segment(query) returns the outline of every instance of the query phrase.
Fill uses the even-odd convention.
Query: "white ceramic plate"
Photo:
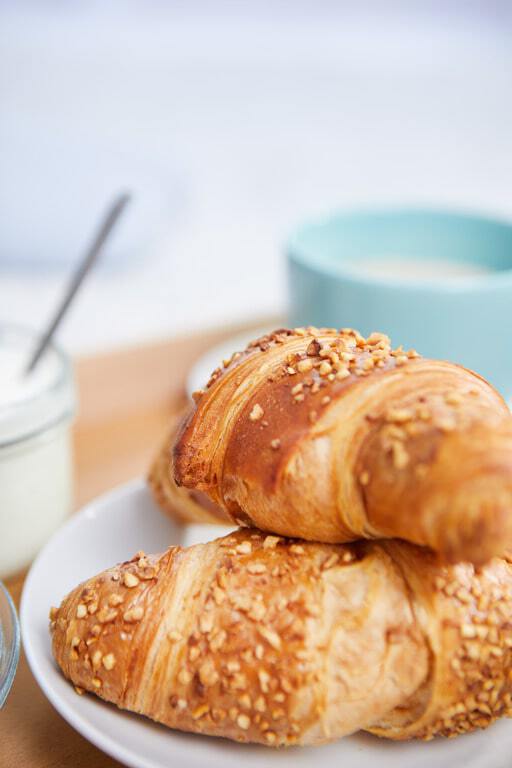
[[[218,536],[219,529],[208,526],[180,529],[162,516],[153,503],[142,481],[136,481],[99,498],[70,520],[51,540],[34,563],[26,581],[21,606],[22,637],[29,664],[44,693],[64,718],[85,737],[113,757],[134,768],[205,768],[233,768],[263,766],[267,768],[300,768],[321,765],[325,768],[483,768],[509,768],[512,751],[512,722],[502,721],[488,730],[449,740],[439,739],[429,743],[395,743],[360,734],[323,747],[311,748],[292,748],[276,751],[263,747],[243,745],[225,740],[179,733],[153,723],[145,718],[123,712],[91,695],[78,696],[71,685],[62,677],[52,659],[48,630],[48,610],[80,581],[118,561],[125,560],[140,549],[157,553],[173,543],[185,544]]]

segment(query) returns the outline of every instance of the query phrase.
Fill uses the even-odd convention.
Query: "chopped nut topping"
[[[239,704],[247,709],[250,709],[252,704],[250,696],[246,693],[245,692],[238,700]]]
[[[252,550],[252,545],[250,541],[243,541],[243,542],[236,546],[236,552],[240,554],[250,554]]]
[[[257,711],[262,713],[265,712],[266,707],[265,702],[263,696],[259,696],[254,703],[254,707]]]
[[[394,423],[404,423],[411,420],[413,417],[413,413],[410,409],[404,408],[390,408],[386,415],[386,421]]]
[[[178,682],[184,685],[186,685],[192,680],[192,676],[189,671],[185,668],[181,668],[177,676]]]
[[[264,617],[266,613],[266,608],[262,601],[255,601],[248,613],[249,618],[253,619],[255,621],[261,621]]]
[[[457,392],[450,392],[445,395],[445,402],[450,405],[456,406],[460,405],[463,401],[462,396]]]
[[[217,581],[220,587],[225,589],[227,585],[226,571],[222,568],[217,574]]]
[[[117,616],[117,611],[113,609],[109,610],[104,608],[98,613],[97,620],[102,624],[111,622],[115,620]]]
[[[404,469],[408,465],[410,457],[402,443],[397,441],[392,443],[391,447],[394,467],[399,470]]]
[[[265,732],[265,738],[269,744],[274,744],[276,741],[276,734],[272,731],[269,730]]]
[[[138,577],[134,574],[130,572],[125,572],[123,577],[123,581],[124,585],[128,588],[132,588],[136,587],[139,583]]]
[[[79,619],[84,618],[87,614],[87,609],[85,605],[81,603],[77,605],[76,616]]]
[[[123,614],[123,618],[125,622],[132,623],[139,621],[143,616],[144,610],[141,605],[135,607],[128,610]]]
[[[109,653],[103,657],[102,662],[103,665],[105,669],[109,671],[112,670],[115,665],[116,661],[115,657],[113,653]]]
[[[416,408],[416,414],[419,419],[424,421],[428,421],[431,417],[431,413],[430,411],[426,406],[422,405],[418,405]]]
[[[198,646],[191,646],[189,652],[189,660],[192,662],[196,661],[199,657],[201,652]]]
[[[477,629],[474,625],[470,624],[463,624],[461,628],[461,634],[463,638],[473,638],[477,637]]]
[[[322,565],[322,570],[327,570],[335,565],[339,560],[339,556],[338,554],[334,552],[326,559]]]
[[[257,403],[253,406],[253,407],[249,415],[249,419],[254,422],[259,420],[263,417],[264,413],[264,412],[261,406]]]
[[[263,544],[263,548],[266,549],[271,549],[276,547],[280,540],[281,540],[279,536],[269,535],[267,535],[264,540]]]
[[[239,714],[237,718],[237,724],[242,730],[246,730],[249,728],[250,724],[250,719],[247,715],[243,714]]]
[[[111,594],[108,600],[108,602],[110,606],[115,607],[119,605],[123,602],[123,598],[121,595],[117,594]]]
[[[332,372],[332,367],[330,363],[325,360],[320,364],[318,371],[319,370],[320,377],[321,376],[328,376],[326,375]]]
[[[210,641],[210,650],[215,653],[225,644],[227,637],[226,630],[222,629],[217,632],[213,636]]]
[[[255,655],[258,660],[259,660],[263,659],[264,653],[264,649],[263,645],[259,644],[258,644],[255,649]]]
[[[265,573],[267,569],[264,563],[250,563],[247,567],[248,572],[252,574],[258,574]]]
[[[326,405],[330,403],[331,401],[331,400],[330,396],[327,395],[322,398],[321,403],[322,405]]]
[[[341,380],[342,380],[350,376],[350,371],[346,368],[341,368],[337,371],[336,375],[336,379]]]
[[[84,689],[78,686],[74,686],[74,689],[77,694],[81,696],[84,692]]]
[[[292,544],[289,549],[292,553],[301,555],[305,553],[304,547],[300,545],[296,544]]]
[[[198,673],[200,682],[205,686],[212,686],[219,680],[219,676],[214,664],[213,660],[210,658],[203,663],[199,669]]]
[[[258,672],[258,678],[260,685],[260,687],[263,693],[267,693],[269,690],[270,675],[264,670],[260,669]]]
[[[286,369],[286,370],[289,375],[293,375],[296,374],[296,371],[293,367],[289,366]]]
[[[369,471],[365,470],[360,474],[359,479],[359,481],[362,486],[366,486],[369,484],[370,478]]]
[[[208,633],[212,630],[214,622],[214,617],[211,611],[210,612],[202,614],[199,619],[199,628],[202,633]]]
[[[304,383],[300,382],[293,387],[292,386],[291,393],[292,395],[296,395],[301,392],[302,392],[303,388],[303,384]]]
[[[314,357],[319,355],[321,348],[321,346],[319,342],[315,339],[313,339],[308,346],[306,352],[307,356]]]
[[[80,638],[77,636],[73,636],[70,643],[72,648],[74,648],[78,646],[80,642]]]
[[[92,679],[92,684],[95,688],[99,689],[101,687],[102,683],[100,679],[96,677]]]
[[[192,712],[192,716],[194,720],[198,720],[209,712],[209,705],[205,704],[201,704]]]
[[[275,650],[280,650],[281,646],[281,639],[279,635],[274,631],[269,628],[265,627],[259,627],[258,631],[261,637],[267,641]]]
[[[270,444],[272,449],[274,450],[278,450],[280,448],[281,444],[281,442],[279,438],[275,438],[277,439],[273,439]]]
[[[303,373],[309,372],[313,368],[313,364],[311,360],[307,359],[303,359],[305,360],[299,360],[297,364],[297,368],[298,372]]]

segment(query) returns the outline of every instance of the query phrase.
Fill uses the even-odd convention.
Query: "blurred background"
[[[41,328],[53,308],[74,262],[82,252],[105,206],[118,191],[129,188],[135,197],[102,264],[84,288],[60,335],[72,353],[88,352],[286,311],[284,240],[299,220],[335,209],[374,204],[435,204],[512,216],[512,2],[385,2],[317,0],[235,2],[190,0],[186,2],[98,0],[85,3],[5,1],[0,6],[0,320]]]

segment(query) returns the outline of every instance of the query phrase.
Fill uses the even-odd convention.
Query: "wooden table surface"
[[[76,486],[75,509],[115,485],[145,474],[152,457],[165,437],[172,417],[185,402],[184,385],[188,370],[196,358],[212,345],[233,334],[251,328],[247,326],[203,333],[199,336],[183,337],[145,346],[78,360],[76,368],[80,407],[74,430]],[[22,653],[16,678],[6,704],[0,713],[0,766],[19,768],[110,768],[121,765],[98,750],[70,727],[53,708],[38,687]],[[18,607],[24,578],[23,574],[7,581],[7,586]]]

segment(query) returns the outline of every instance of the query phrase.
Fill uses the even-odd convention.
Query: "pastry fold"
[[[55,660],[80,693],[87,690],[120,707],[144,715],[173,728],[273,746],[322,743],[362,729],[393,739],[428,738],[438,734],[449,736],[483,726],[512,711],[511,682],[512,566],[505,559],[495,559],[478,572],[469,564],[443,567],[430,551],[403,542],[389,541],[334,545],[288,540],[251,529],[242,529],[215,541],[185,549],[173,547],[160,556],[137,555],[78,586],[50,616]]]
[[[174,458],[161,466],[180,486],[202,492],[237,523],[280,534],[333,543],[366,538],[398,537],[435,549],[445,562],[469,561],[480,565],[512,543],[512,416],[500,395],[479,375],[452,363],[421,358],[416,352],[392,349],[388,337],[377,332],[366,338],[351,330],[305,328],[277,331],[252,343],[244,352],[235,354],[214,372],[205,390],[195,394],[196,404],[174,442]]]
[[[179,524],[229,524],[231,519],[227,512],[212,502],[208,496],[200,491],[177,486],[174,479],[172,448],[179,419],[172,429],[171,434],[151,465],[147,480],[148,486],[156,503],[166,515]]]

